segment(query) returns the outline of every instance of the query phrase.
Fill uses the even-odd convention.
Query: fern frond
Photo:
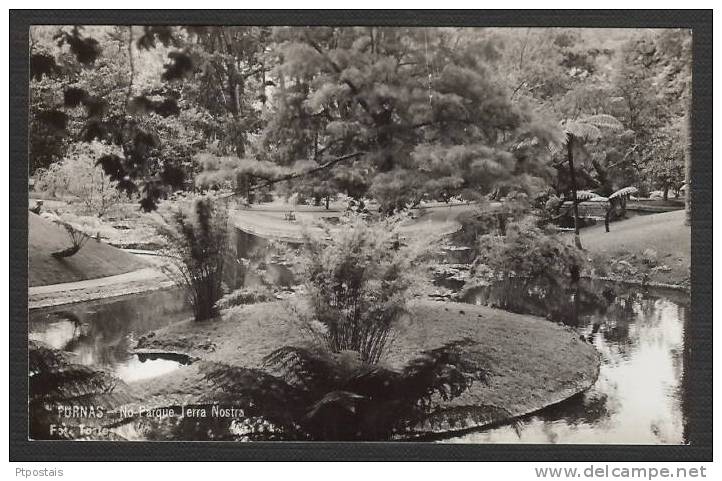
[[[578,121],[569,121],[564,126],[567,133],[577,138],[585,140],[595,140],[601,137],[601,130],[597,126]]]
[[[566,133],[578,138],[586,141],[599,139],[602,135],[602,130],[621,131],[623,127],[622,123],[613,116],[606,114],[598,114],[575,120],[569,120],[563,123],[563,127]]]
[[[29,340],[28,345],[29,350],[28,355],[28,371],[31,376],[41,372],[54,370],[69,363],[68,359],[66,354],[59,350],[53,349],[42,343],[34,340]]]
[[[94,397],[108,394],[114,392],[119,387],[126,387],[122,381],[108,372],[82,365],[72,363],[65,352],[50,348],[42,343],[30,340],[29,345],[29,390],[31,399],[44,402],[62,402],[87,400],[91,404]]]
[[[344,353],[331,353],[324,349],[292,346],[284,346],[272,352],[263,359],[263,366],[274,370],[287,382],[293,385],[309,391],[321,391],[335,389],[350,378],[357,375],[366,369],[359,359],[352,360]]]
[[[101,407],[110,411],[117,407],[138,400],[123,381],[107,372],[82,365],[72,363],[66,353],[49,347],[37,341],[29,341],[29,396],[28,403],[30,414],[30,435],[32,439],[68,438],[68,435],[49,435],[49,425],[58,422],[57,407],[61,405],[77,407],[95,408]],[[91,421],[87,418],[86,423]]]
[[[590,191],[586,191],[582,190],[583,191],[577,191],[577,199],[581,201],[590,200],[588,199],[596,198],[597,196],[598,195]]]
[[[218,363],[202,363],[201,368],[204,378],[214,387],[213,399],[223,404],[229,404],[245,410],[248,415],[257,415],[279,424],[289,426],[303,414],[312,396],[306,391],[290,384],[283,379],[260,370]]]
[[[599,114],[586,117],[582,120],[583,123],[594,126],[601,129],[606,129],[615,131],[619,131],[623,129],[623,124],[615,117],[611,115],[605,114]]]
[[[30,377],[30,387],[31,397],[43,399],[47,401],[54,401],[59,402],[87,396],[112,392],[120,381],[113,376],[105,372],[95,370],[87,366],[77,365],[68,365],[59,369],[39,372]]]
[[[630,186],[620,189],[613,193],[609,196],[609,199],[626,196],[634,194],[638,192],[637,188],[633,186]]]
[[[359,403],[369,398],[349,391],[333,391],[328,393],[315,403],[313,405],[307,416],[312,419],[317,416],[321,410],[331,407],[334,408],[340,408],[350,413],[355,414]]]
[[[405,391],[409,397],[415,397],[421,402],[428,400],[433,394],[437,394],[446,400],[452,399],[458,396],[470,387],[474,381],[488,383],[490,374],[484,361],[466,349],[478,343],[468,338],[464,339],[450,342],[438,348],[424,352],[407,363],[402,372]]]

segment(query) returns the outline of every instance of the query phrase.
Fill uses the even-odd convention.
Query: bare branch
[[[356,152],[351,154],[346,155],[332,159],[311,169],[299,172],[294,172],[274,178],[268,178],[262,183],[251,186],[245,191],[250,192],[273,185],[280,182],[291,180],[313,174],[330,168],[341,162],[356,158],[367,153],[365,152]],[[238,195],[240,194],[238,192],[234,192],[227,195],[227,197]],[[262,176],[256,175],[252,176],[256,178],[263,178]]]

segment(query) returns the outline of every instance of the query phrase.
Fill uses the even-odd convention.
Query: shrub
[[[475,272],[490,274],[496,278],[520,277],[542,279],[555,283],[562,279],[569,277],[574,281],[578,280],[580,273],[586,262],[583,252],[552,231],[544,230],[534,226],[522,223],[513,223],[508,226],[506,236],[484,235],[479,238],[479,253],[475,261]]]
[[[462,227],[454,234],[454,240],[462,245],[470,247],[477,255],[478,241],[480,236],[494,234],[502,236],[506,234],[507,227],[514,222],[518,222],[529,215],[531,207],[527,198],[524,194],[515,193],[508,196],[495,205],[483,204],[473,211],[464,213],[458,217]]]
[[[306,324],[310,332],[327,345],[332,352],[348,350],[357,351],[365,363],[375,364],[390,344],[394,323],[407,313],[406,305],[415,276],[413,261],[418,255],[420,249],[403,245],[397,229],[397,219],[392,219],[375,223],[366,222],[358,217],[353,217],[346,223],[332,232],[326,231],[326,237],[315,238],[307,234],[304,252],[304,273],[311,318]]]
[[[64,228],[70,243],[70,247],[51,253],[53,257],[60,258],[70,257],[76,254],[85,244],[90,237],[89,231],[92,231],[92,226],[96,219],[91,219],[90,223],[87,218],[68,213],[60,215],[50,212],[42,213],[42,217],[55,223]]]
[[[264,286],[255,286],[251,287],[246,287],[235,290],[223,296],[217,301],[216,306],[219,310],[241,305],[251,304],[270,301],[276,299],[272,291],[268,288]]]
[[[60,259],[73,256],[83,247],[89,238],[87,234],[67,223],[62,224],[66,231],[68,238],[71,242],[71,246],[60,251],[52,252],[52,256]]]
[[[80,204],[86,213],[102,217],[110,208],[124,200],[129,200],[129,197],[118,189],[118,182],[110,179],[96,162],[99,157],[113,152],[112,148],[99,142],[93,142],[89,144],[74,144],[68,154],[62,161],[53,164],[38,174],[38,179],[34,188],[51,196],[70,197],[70,202]]]
[[[216,316],[218,312],[217,302],[222,296],[222,280],[225,258],[228,248],[227,206],[219,201],[206,197],[194,200],[189,208],[180,208],[174,211],[163,232],[168,239],[170,247],[169,256],[176,268],[169,273],[176,277],[177,283],[185,288],[188,299],[193,309],[196,321],[202,321]]]

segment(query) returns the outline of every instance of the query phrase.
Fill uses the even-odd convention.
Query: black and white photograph
[[[27,439],[31,441],[317,442],[379,441],[439,444],[694,445],[689,360],[695,348],[691,337],[693,193],[693,29],[680,27],[434,26],[399,25],[91,24],[32,24],[29,30],[27,103]]]

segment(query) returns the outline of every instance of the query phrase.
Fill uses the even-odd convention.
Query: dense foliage
[[[270,353],[264,360],[262,368],[249,368],[206,362],[201,368],[213,390],[190,406],[210,410],[214,405],[219,409],[235,409],[236,416],[199,419],[177,416],[141,420],[155,424],[151,432],[154,439],[237,440],[248,441],[283,440],[352,441],[377,441],[390,440],[395,436],[413,435],[421,423],[431,423],[433,427],[443,426],[446,421],[464,423],[453,410],[437,409],[439,400],[451,400],[461,395],[476,383],[489,383],[488,367],[474,351],[474,342],[464,338],[421,353],[407,362],[399,369],[367,365],[354,352],[332,353],[316,347],[287,346]],[[507,414],[490,406],[479,406],[477,410],[487,422]],[[213,402],[203,402],[204,397]]]
[[[51,196],[64,199],[73,204],[80,204],[82,213],[103,217],[109,209],[121,202],[128,202],[132,199],[126,194],[118,189],[118,182],[107,176],[101,167],[95,161],[104,155],[109,155],[113,150],[107,146],[96,141],[88,144],[83,143],[70,146],[64,159],[36,172],[37,178],[35,190]]]
[[[113,439],[106,430],[102,429],[103,417],[110,407],[133,400],[124,383],[109,373],[75,363],[67,353],[52,348],[42,343],[30,340],[28,344],[29,350],[28,358],[29,388],[28,406],[30,423],[29,432],[31,439]],[[65,408],[78,410],[83,409],[85,413],[92,411],[92,415],[81,416],[76,412],[64,413]],[[81,429],[78,419],[82,419],[86,430]]]
[[[228,228],[227,207],[222,201],[215,201],[207,196],[193,200],[190,206],[184,206],[174,210],[170,215],[164,230],[166,236],[170,243],[169,257],[173,262],[175,268],[167,270],[186,291],[187,298],[193,309],[196,322],[206,320],[218,315],[218,302],[223,297],[223,271],[229,244],[227,237]]]
[[[307,310],[300,310],[304,315],[306,329],[333,352],[356,351],[365,363],[376,364],[392,342],[395,324],[408,313],[406,304],[411,295],[410,290],[418,273],[414,267],[414,261],[421,253],[420,248],[403,244],[393,220],[378,223],[368,222],[360,218],[352,218],[347,225],[323,236],[308,235],[304,247],[305,266],[304,277],[307,290]]]
[[[33,29],[31,44],[31,170],[62,160],[70,144],[96,139],[117,146],[121,152],[96,159],[125,192],[140,191],[142,208],[151,210],[168,191],[189,186],[187,176],[209,167],[215,175],[199,177],[200,186],[215,186],[228,180],[240,194],[252,200],[259,184],[321,204],[339,194],[374,197],[387,213],[426,200],[472,199],[513,186],[530,194],[551,183],[561,194],[569,188],[564,162],[547,148],[565,141],[559,121],[606,113],[621,119],[625,134],[588,145],[590,162],[581,166],[579,189],[598,189],[602,196],[628,185],[678,192],[683,182],[685,119],[689,105],[691,35],[684,30],[476,29],[350,27],[40,27]],[[288,175],[314,172],[300,181]],[[221,166],[207,159],[224,158]]]
[[[583,251],[572,245],[565,239],[551,231],[546,231],[524,222],[509,224],[505,235],[487,234],[479,237],[478,255],[475,261],[475,270],[477,274],[490,280],[505,279],[517,277],[532,279],[542,282],[561,283],[565,278],[576,282],[586,262]]]

